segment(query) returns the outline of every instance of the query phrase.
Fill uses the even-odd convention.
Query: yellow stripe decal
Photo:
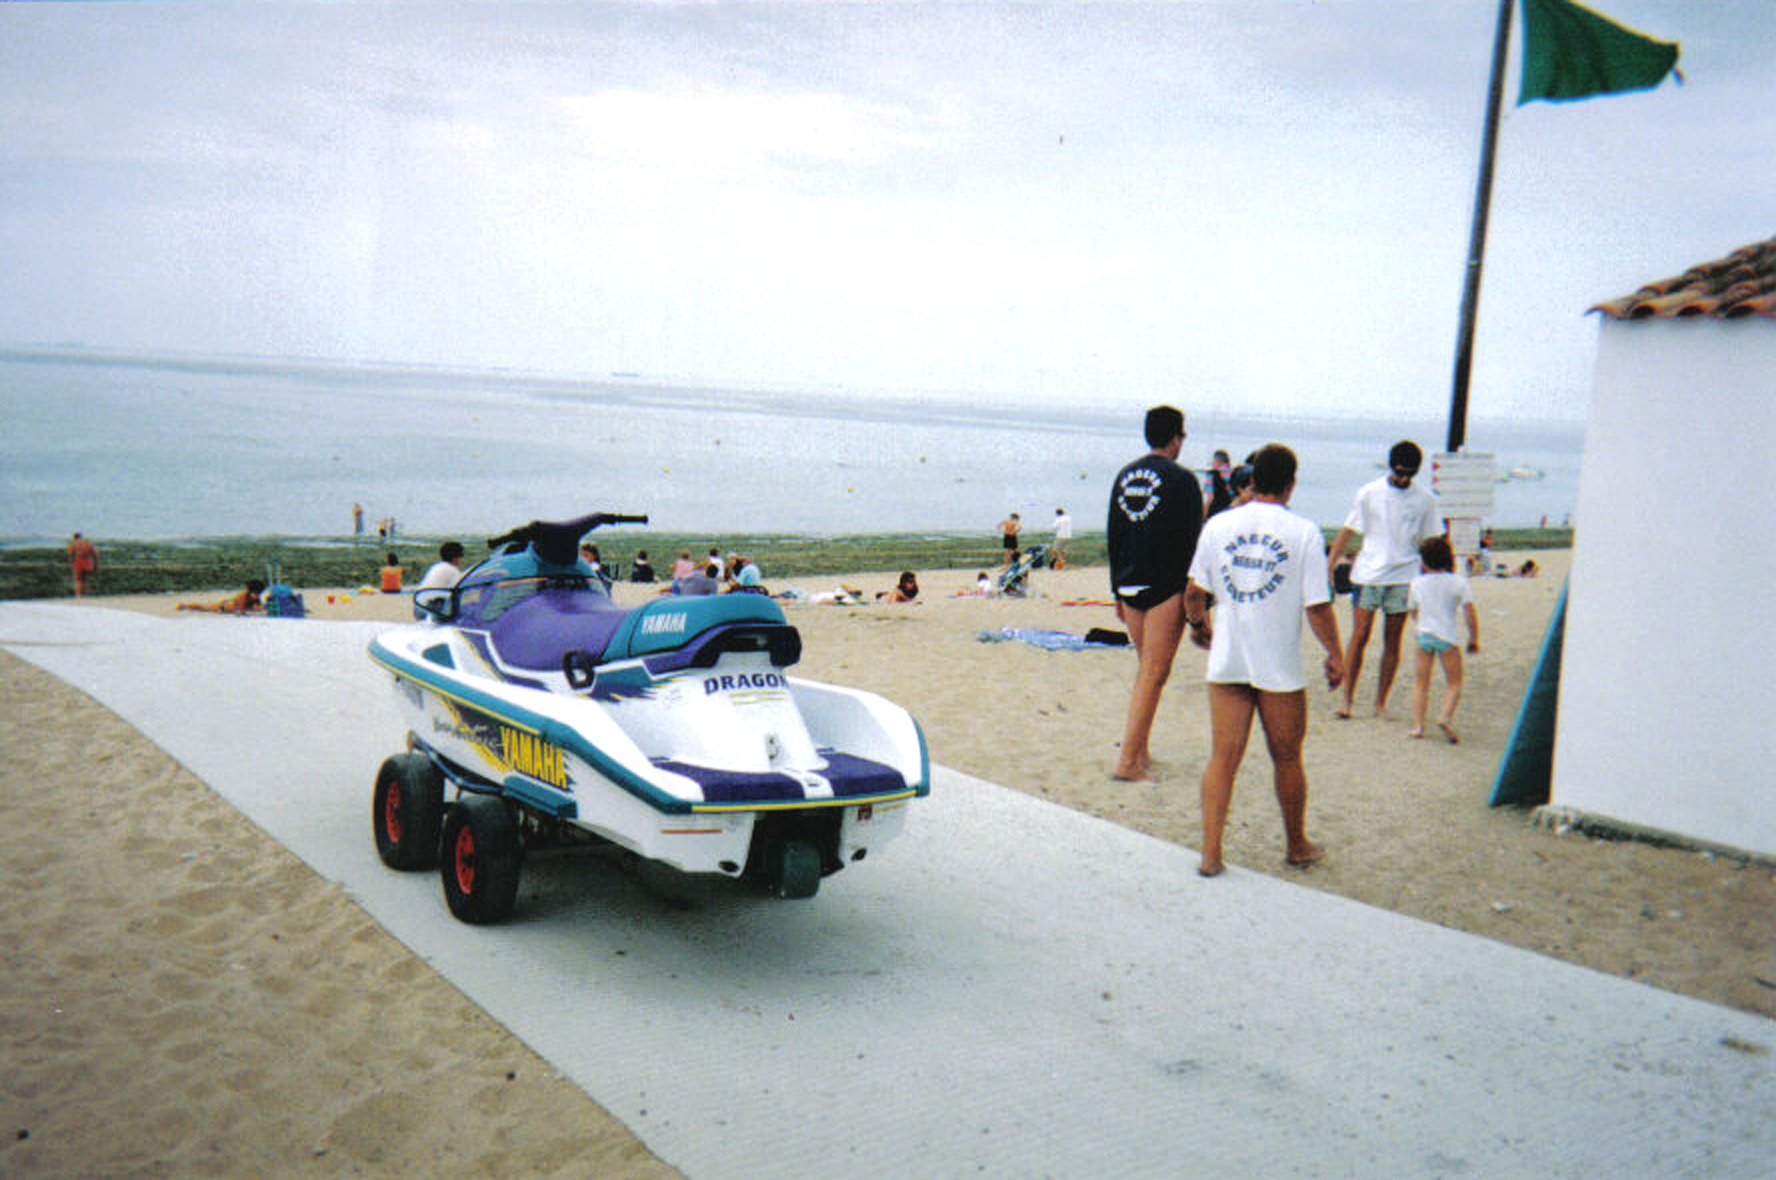
[[[745,803],[728,805],[692,804],[690,811],[698,814],[711,813],[795,810],[855,806],[866,804],[877,805],[916,796],[916,790],[909,789],[901,792],[881,795],[827,799]]]

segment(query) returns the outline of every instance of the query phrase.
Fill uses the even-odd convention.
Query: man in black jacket
[[[1147,411],[1144,434],[1152,451],[1123,467],[1114,481],[1108,509],[1107,530],[1111,585],[1118,612],[1139,655],[1119,759],[1113,774],[1120,781],[1146,780],[1152,761],[1148,747],[1153,720],[1185,627],[1183,595],[1203,516],[1202,492],[1194,476],[1176,462],[1186,435],[1182,411],[1170,406],[1159,406]]]

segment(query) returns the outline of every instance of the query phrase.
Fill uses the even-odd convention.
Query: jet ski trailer
[[[632,609],[620,608],[577,549],[582,536],[603,524],[645,523],[647,518],[600,513],[565,522],[535,522],[488,542],[493,552],[449,589],[415,593],[416,624],[389,629],[371,641],[369,657],[389,673],[408,727],[407,752],[388,757],[375,776],[372,817],[377,851],[396,870],[439,870],[449,910],[467,923],[494,923],[512,913],[526,850],[554,843],[604,843],[685,872],[756,880],[781,897],[813,897],[823,877],[863,860],[902,831],[909,802],[930,792],[929,761],[922,730],[906,711],[874,694],[792,677],[802,640],[776,603],[762,594],[662,595]]]

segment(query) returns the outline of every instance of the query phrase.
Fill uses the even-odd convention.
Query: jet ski
[[[372,814],[377,853],[391,869],[439,871],[450,912],[468,923],[498,922],[513,911],[526,850],[561,843],[604,843],[684,872],[757,881],[782,898],[812,897],[823,878],[876,852],[902,831],[909,802],[930,792],[929,758],[921,729],[906,711],[874,694],[793,677],[802,641],[776,602],[763,594],[663,595],[632,609],[618,606],[577,547],[593,528],[648,518],[597,512],[568,522],[532,522],[489,541],[490,556],[464,573],[453,588],[415,593],[416,623],[382,632],[369,645],[370,658],[389,673],[409,730],[406,752],[387,758],[375,777]]]

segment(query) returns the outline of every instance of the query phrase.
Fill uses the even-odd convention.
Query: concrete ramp
[[[0,604],[0,645],[88,692],[150,737],[326,878],[338,882],[395,935],[691,1177],[1119,1176],[1717,1176],[1766,1174],[1776,1151],[1776,1023],[1620,980],[1235,868],[1211,883],[1197,879],[1195,853],[945,770],[885,855],[827,879],[813,902],[771,902],[725,883],[631,876],[605,856],[543,854],[529,862],[515,920],[493,929],[461,926],[446,914],[435,874],[396,875],[376,860],[369,819],[372,774],[403,739],[387,679],[363,654],[377,624],[146,615],[48,604]]]

